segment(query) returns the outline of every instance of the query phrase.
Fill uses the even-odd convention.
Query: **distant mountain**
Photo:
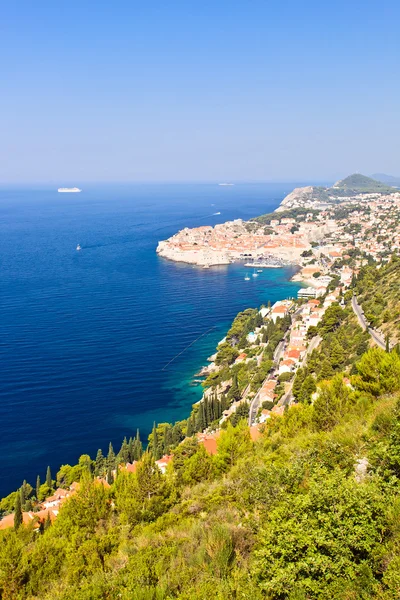
[[[377,194],[389,194],[399,192],[397,189],[375,179],[357,173],[349,176],[344,179],[337,182],[331,187],[311,186],[296,188],[282,200],[280,205],[275,212],[294,211],[290,216],[294,216],[300,211],[306,211],[310,209],[320,210],[331,204],[337,204],[346,199],[362,194],[374,193]],[[271,217],[270,213],[269,215],[262,215],[258,220],[262,222],[267,222]]]
[[[371,177],[377,180],[386,184],[396,186],[400,186],[400,176],[394,176],[381,173],[378,173],[371,176]]]
[[[372,178],[356,173],[358,174],[353,174],[335,183],[333,187],[328,189],[329,193],[336,196],[348,196],[355,195],[359,193],[391,193],[397,191],[387,184]]]

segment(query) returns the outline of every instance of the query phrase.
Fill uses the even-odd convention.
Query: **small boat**
[[[252,274],[253,277],[258,277],[258,273],[255,272],[253,273]]]
[[[262,273],[263,272],[262,269],[258,269],[257,271],[258,273]]]
[[[250,279],[250,277],[246,274],[245,278],[244,279],[245,281],[249,281]]]
[[[78,244],[76,248],[77,251],[80,251],[82,249],[80,245]]]

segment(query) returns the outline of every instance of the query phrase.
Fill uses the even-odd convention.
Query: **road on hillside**
[[[309,344],[302,364],[301,365],[303,368],[306,364],[308,355],[312,353],[312,351],[318,347],[323,338],[318,335],[312,338]],[[288,390],[281,399],[278,405],[286,406],[291,404],[292,398],[292,390],[294,379],[294,377],[290,383],[290,386]]]
[[[260,392],[266,381],[271,380],[273,377],[271,373],[269,373],[256,394],[251,403],[249,411],[249,417],[248,422],[250,427],[255,421],[259,407],[260,401]],[[278,366],[285,349],[287,337],[289,336],[291,331],[291,326],[286,332],[284,336],[277,346],[274,353],[273,360],[273,367],[275,368]],[[300,307],[295,310],[291,316],[293,322],[293,318],[300,314],[303,308],[301,305]]]
[[[386,349],[386,345],[385,341],[382,336],[378,334],[378,332],[369,326],[361,307],[358,303],[357,298],[354,294],[351,301],[352,307],[354,312],[357,317],[359,323],[363,330],[367,330],[372,338],[379,347],[385,350]]]
[[[260,393],[263,386],[265,382],[273,378],[271,372],[269,374],[262,384],[260,388],[253,399],[250,406],[249,414],[249,418],[248,422],[250,427],[254,423],[258,411],[260,400]],[[273,358],[273,367],[276,368],[284,352],[286,340],[290,332],[290,328],[285,334],[283,339],[280,341],[275,350]]]

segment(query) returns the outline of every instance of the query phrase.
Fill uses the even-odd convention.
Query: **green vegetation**
[[[367,265],[361,268],[355,287],[356,292],[363,309],[366,319],[371,323],[373,327],[382,329],[384,336],[388,335],[394,344],[400,342],[400,259],[394,254],[391,260],[385,265],[378,269],[374,264]]]
[[[271,221],[275,219],[290,218],[294,218],[298,221],[304,221],[307,214],[318,215],[319,211],[307,208],[300,208],[290,209],[278,213],[274,212],[265,214],[253,219],[249,223],[250,226],[253,222],[269,225]]]
[[[256,391],[271,369],[274,350],[290,324],[290,318],[265,323],[255,308],[239,313],[218,351],[220,370],[206,379],[206,398],[195,406],[187,421],[154,424],[145,452],[139,434],[123,441],[118,453],[110,443],[107,455],[99,450],[94,461],[87,455],[81,456],[77,465],[63,465],[53,479],[49,468],[43,485],[38,477],[35,488],[24,481],[20,489],[0,501],[2,513],[15,511],[14,526],[0,532],[0,600],[190,600],[194,599],[305,600],[392,600],[400,598],[400,352],[371,348],[369,335],[359,327],[350,306],[352,291],[344,295],[345,305],[334,303],[328,308],[318,326],[309,331],[310,340],[319,335],[323,339],[294,377],[292,392],[297,402],[280,417],[272,416],[263,427],[259,441],[252,443],[247,425],[248,404],[242,401],[219,434],[216,455],[210,455],[193,434],[217,426],[223,410],[234,401],[240,401],[246,388]],[[398,331],[399,260],[395,257],[379,269],[370,264],[362,267],[354,286],[366,309],[391,335]],[[48,517],[37,532],[32,524],[22,525],[22,510],[36,510],[38,500],[49,496],[56,486],[68,488],[74,480],[80,482],[80,490],[63,505],[53,525]],[[167,452],[174,457],[163,475],[154,461]],[[258,326],[262,342],[250,347],[246,336]],[[246,353],[249,360],[235,364],[227,348]],[[118,470],[119,463],[138,461],[135,473]],[[281,374],[276,391],[279,395],[292,374]],[[98,478],[106,478],[112,487],[104,487]]]
[[[393,193],[397,191],[396,189],[372,178],[359,174],[353,174],[336,183],[333,187],[328,189],[329,194],[347,196],[355,195],[359,193]]]
[[[352,387],[347,387],[340,372],[319,386],[315,403],[294,405],[284,416],[271,419],[258,443],[252,444],[245,420],[221,432],[216,456],[210,456],[194,438],[188,438],[174,450],[174,460],[164,476],[157,468],[151,451],[144,452],[135,474],[120,472],[109,491],[95,481],[90,470],[82,471],[80,491],[64,505],[53,525],[48,521],[38,534],[24,525],[0,532],[0,598],[21,600],[172,599],[320,599],[342,598],[391,600],[399,596],[400,534],[400,355],[372,348],[355,361]],[[346,323],[346,315],[334,331],[339,332]]]

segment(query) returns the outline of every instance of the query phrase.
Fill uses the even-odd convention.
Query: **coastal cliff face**
[[[274,212],[283,212],[292,208],[300,206],[309,206],[311,207],[315,200],[315,188],[312,186],[308,186],[304,187],[296,188],[283,199],[279,207]]]
[[[159,255],[172,260],[206,267],[214,265],[223,265],[239,259],[254,258],[266,258],[271,257],[295,264],[299,262],[301,253],[308,249],[311,241],[318,239],[324,235],[323,226],[310,223],[303,223],[299,226],[294,227],[295,219],[282,219],[268,227],[253,221],[247,222],[237,220],[214,226],[207,226],[191,229],[185,228],[167,240],[159,242],[157,249]]]

